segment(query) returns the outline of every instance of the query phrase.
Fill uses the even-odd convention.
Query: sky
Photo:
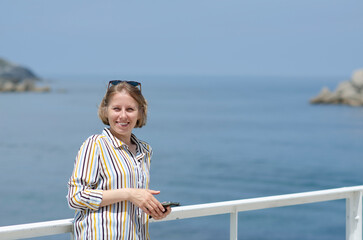
[[[0,57],[30,68],[41,76],[50,76],[55,74],[76,75],[102,74],[205,75],[308,76],[351,76],[353,71],[363,67],[363,0],[357,0],[212,0],[186,0],[180,1],[164,0],[132,1],[112,0],[106,1],[84,0],[75,1],[23,0],[0,0]]]

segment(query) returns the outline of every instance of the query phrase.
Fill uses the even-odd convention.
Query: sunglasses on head
[[[139,87],[139,88],[141,92],[141,83],[139,82],[134,81],[120,80],[111,80],[110,82],[109,80],[108,88],[109,90],[110,86],[119,84],[120,83],[125,82],[135,87]]]

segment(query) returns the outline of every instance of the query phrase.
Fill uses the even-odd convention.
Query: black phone
[[[167,201],[168,202],[164,202],[160,203],[163,205],[164,208],[171,206],[170,207],[180,206],[180,203],[179,202],[175,202]],[[150,215],[149,218],[152,218]]]
[[[162,207],[166,207],[170,206],[171,207],[180,206],[180,203],[179,202],[175,202],[167,201],[168,202],[164,202],[160,203],[164,206]]]

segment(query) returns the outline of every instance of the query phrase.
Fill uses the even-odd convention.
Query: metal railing
[[[362,200],[363,186],[349,187],[325,190],[283,195],[230,201],[175,207],[170,215],[161,221],[166,221],[223,214],[230,214],[230,240],[236,240],[238,237],[238,212],[287,206],[343,199],[346,199],[346,240],[362,240]],[[21,239],[35,237],[46,236],[65,233],[70,233],[73,240],[72,227],[72,219],[63,219],[65,220],[52,221],[18,225],[0,227],[0,239]],[[151,219],[151,223],[156,221]]]

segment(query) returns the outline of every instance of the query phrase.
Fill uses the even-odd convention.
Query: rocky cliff
[[[35,83],[43,81],[37,76],[29,69],[19,65],[10,62],[0,58],[0,92],[21,92],[30,91],[43,92],[51,90],[49,87],[37,87]]]
[[[327,87],[323,87],[321,91],[317,96],[310,100],[311,103],[316,104],[344,104],[352,106],[363,106],[363,69],[360,69],[353,72],[351,79],[346,81],[341,82],[335,90],[336,91],[330,91]]]

